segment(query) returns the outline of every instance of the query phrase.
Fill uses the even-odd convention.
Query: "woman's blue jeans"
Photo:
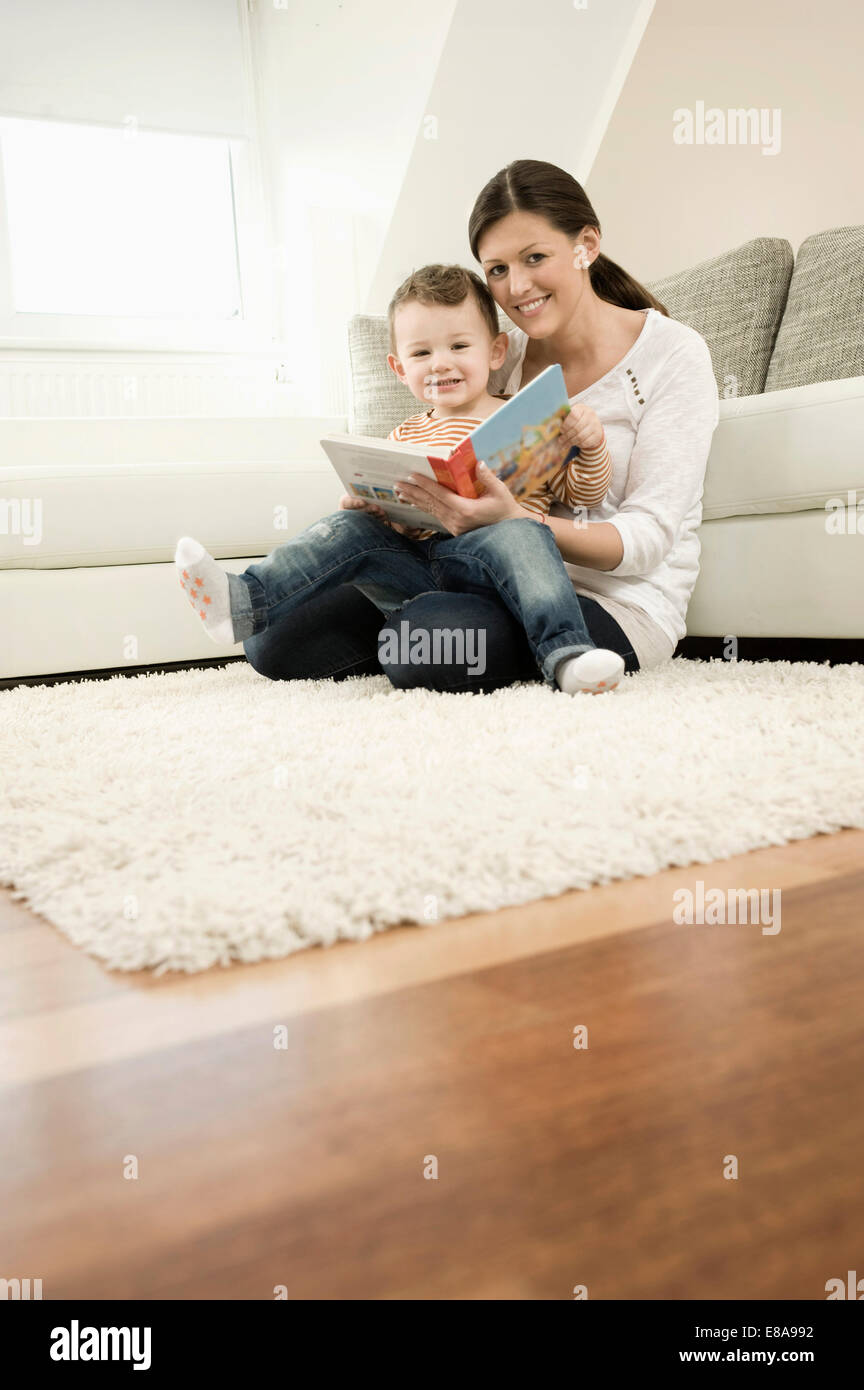
[[[639,666],[625,633],[596,603],[575,594],[550,530],[527,518],[500,522],[456,537],[437,536],[425,541],[411,541],[364,512],[345,510],[325,517],[238,575],[228,574],[234,631],[253,667],[274,680],[386,673],[396,685],[449,690],[487,690],[531,678],[553,682],[557,663],[600,644],[621,652],[628,670]]]

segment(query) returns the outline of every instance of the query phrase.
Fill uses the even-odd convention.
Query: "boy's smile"
[[[425,379],[426,386],[442,391],[449,391],[463,384],[463,378],[452,374],[444,377],[436,377],[433,373]]]

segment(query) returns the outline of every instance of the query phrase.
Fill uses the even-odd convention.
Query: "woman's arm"
[[[482,498],[467,499],[420,475],[410,475],[410,480],[401,480],[395,485],[397,494],[437,516],[452,534],[456,535],[503,520],[526,518],[550,528],[564,560],[571,563],[598,569],[614,569],[621,559],[622,547],[620,534],[611,523],[579,523],[553,518],[519,504],[498,477],[481,465],[486,491]]]
[[[626,486],[617,511],[607,524],[618,530],[624,552],[614,572],[620,576],[647,575],[662,563],[678,541],[685,518],[692,517],[702,497],[706,466],[719,414],[718,392],[709,349],[703,339],[695,336],[681,345],[665,364],[662,376],[654,385],[638,426],[629,459]]]
[[[547,518],[545,523],[552,532],[563,559],[568,563],[598,570],[615,570],[621,562],[624,552],[621,534],[611,522],[581,522],[558,518]],[[523,513],[536,521],[538,517],[523,507]]]

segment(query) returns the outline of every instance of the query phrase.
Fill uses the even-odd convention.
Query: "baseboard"
[[[0,690],[23,686],[33,686],[93,680],[106,680],[118,675],[129,676],[144,674],[159,674],[201,668],[219,667],[239,661],[246,662],[245,656],[213,658],[150,665],[126,666],[119,668],[46,674],[29,677],[13,677],[0,679]]]
[[[737,641],[737,659],[753,661],[828,662],[833,664],[864,663],[864,639],[818,638],[795,638],[739,637]],[[676,656],[700,660],[715,658],[728,659],[728,637],[687,636],[681,641],[675,651]]]
[[[828,662],[832,664],[864,663],[864,639],[758,638],[738,638],[737,659],[755,661]],[[0,690],[23,686],[51,685],[59,683],[109,679],[117,675],[130,676],[215,667],[246,661],[245,656],[237,656],[118,668],[0,679]],[[695,660],[724,659],[728,638],[686,637],[677,646],[674,656]]]

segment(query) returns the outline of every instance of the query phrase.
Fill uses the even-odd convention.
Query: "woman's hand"
[[[596,413],[588,406],[578,404],[573,406],[562,422],[562,435],[570,449],[578,447],[590,450],[598,447],[604,442],[605,434],[603,425]]]
[[[477,499],[466,498],[422,475],[413,473],[404,481],[400,479],[395,486],[398,497],[421,508],[435,517],[454,536],[506,519],[522,518],[530,515],[516,500],[502,481],[481,462],[476,473],[484,494]]]

